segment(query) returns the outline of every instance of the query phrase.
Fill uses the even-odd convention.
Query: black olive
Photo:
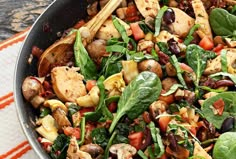
[[[181,52],[177,42],[172,38],[171,39],[167,41],[168,47],[169,47],[169,51],[170,51],[174,54],[179,54]]]
[[[174,22],[175,20],[175,14],[173,10],[174,9],[168,8],[164,14],[163,17],[163,21],[166,22],[164,23],[168,25]]]
[[[171,150],[174,150],[172,151],[177,152],[177,144],[178,146],[177,141],[173,133],[169,133],[167,137],[170,144],[169,146]]]
[[[220,131],[222,133],[230,131],[232,129],[233,129],[235,122],[235,118],[233,117],[229,117],[227,118],[226,118],[222,124]]]

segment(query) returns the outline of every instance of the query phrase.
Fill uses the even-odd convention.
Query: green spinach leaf
[[[185,45],[189,45],[192,41],[193,39],[194,41],[194,37],[192,36],[193,34],[200,26],[199,24],[195,24],[190,30],[187,36],[184,41],[184,43]]]
[[[235,117],[236,115],[236,92],[222,92],[224,93],[219,93],[219,94],[205,100],[201,108],[202,110],[202,112],[206,119],[211,123],[217,128],[220,129],[222,124],[226,118],[230,117],[231,116]],[[222,99],[224,102],[224,111],[222,115],[214,114],[214,107],[212,106],[214,102],[218,100],[218,99]]]
[[[220,8],[216,8],[212,10],[209,17],[211,27],[216,35],[223,36],[233,35],[234,30],[236,30],[236,16],[232,14],[230,14],[227,10]]]
[[[151,72],[145,71],[141,73],[133,80],[130,83],[125,89],[122,94],[118,103],[118,107],[116,115],[113,120],[108,132],[112,133],[116,125],[122,116],[127,115],[130,119],[134,119],[136,118],[148,108],[150,104],[154,102],[158,97],[160,95],[161,89],[161,84],[160,80],[157,75]]]
[[[213,158],[216,159],[232,159],[236,157],[236,132],[229,132],[222,134],[218,139],[214,147],[213,152]]]
[[[50,156],[54,159],[62,159],[66,158],[68,146],[69,146],[70,138],[67,136],[63,134],[60,134],[56,139],[53,144],[52,147],[50,154]],[[58,153],[56,152],[60,151],[60,152],[59,156]]]

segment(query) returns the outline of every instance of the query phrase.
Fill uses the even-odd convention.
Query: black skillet
[[[15,69],[14,90],[14,96],[18,115],[21,125],[26,136],[30,144],[40,159],[45,159],[50,158],[40,145],[37,140],[38,135],[35,131],[35,127],[34,123],[37,112],[29,103],[24,100],[21,90],[22,83],[25,77],[31,75],[37,75],[37,61],[33,60],[32,64],[29,65],[27,61],[30,56],[31,52],[33,46],[37,46],[45,50],[49,46],[58,39],[58,34],[71,27],[79,20],[86,16],[86,12],[87,0],[55,0],[38,19],[33,26],[28,35],[19,54],[17,62]]]

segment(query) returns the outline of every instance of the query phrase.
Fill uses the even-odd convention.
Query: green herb
[[[161,84],[160,80],[157,75],[151,72],[149,72],[145,71],[141,73],[133,80],[130,83],[124,90],[122,94],[118,103],[118,107],[116,115],[113,120],[108,132],[112,133],[116,125],[122,116],[127,115],[130,119],[134,119],[136,118],[146,110],[150,105],[152,103],[157,99],[160,94],[161,88]]]
[[[129,56],[129,60],[134,60],[136,62],[140,62],[144,60],[153,59],[157,61],[158,61],[158,55],[157,58],[154,54],[154,56],[149,54],[146,54],[142,52],[139,52],[137,53],[132,54]]]
[[[223,89],[213,89],[209,87],[205,86],[199,86],[198,88],[211,92],[222,93],[220,92],[225,92],[225,90]]]
[[[68,146],[70,141],[70,138],[67,136],[63,134],[62,134],[58,135],[58,136],[54,142],[51,149],[50,156],[54,159],[62,159],[66,158]],[[58,153],[56,152],[60,151],[60,152],[59,156]]]
[[[115,16],[112,16],[112,20],[115,27],[119,33],[120,33],[123,40],[127,45],[129,43],[129,39],[130,39],[127,34],[126,31],[125,27],[121,24]]]
[[[151,133],[152,139],[154,143],[154,154],[155,158],[157,158],[161,157],[164,153],[165,152],[163,142],[162,144],[162,140],[160,134],[160,130],[157,128],[156,128],[154,123],[152,122],[150,122],[149,126]]]
[[[187,86],[184,80],[182,75],[182,71],[180,67],[177,59],[175,55],[172,55],[170,59],[171,64],[175,67],[177,74],[177,76],[179,80],[183,87],[183,88],[187,89]]]
[[[142,21],[143,22],[140,22],[138,23],[140,27],[146,35],[148,33],[152,33],[152,32],[148,26]]]
[[[209,77],[213,78],[218,76],[222,76],[229,77],[234,83],[236,86],[236,75],[231,74],[226,72],[219,72],[214,74],[213,74],[209,76]]]
[[[216,8],[212,10],[209,17],[211,27],[216,35],[221,36],[226,36],[233,35],[234,30],[235,32],[236,16],[232,14],[230,14],[227,10],[220,8]]]
[[[85,117],[82,117],[80,125],[81,133],[80,141],[78,141],[78,145],[82,145],[84,143],[85,137],[85,130],[86,132],[85,128],[86,130],[85,125]]]
[[[114,140],[117,134],[117,133],[118,132],[114,131],[111,136],[106,147],[104,154],[104,158],[107,159],[109,156],[109,150],[112,144],[113,144],[113,140]]]
[[[81,32],[77,31],[76,40],[74,46],[75,65],[76,67],[80,67],[80,71],[83,76],[84,76],[85,80],[97,79],[97,70],[96,66],[92,60],[89,56],[87,51],[83,45],[80,33]]]
[[[163,42],[158,42],[157,44],[160,50],[164,53],[170,56],[171,55],[173,54],[169,51],[169,49],[167,43]]]
[[[236,5],[234,5],[233,8],[232,8],[230,13],[236,15]]]
[[[120,98],[120,96],[112,96],[110,97],[105,99],[105,104],[108,105],[113,102],[118,102]]]
[[[137,152],[139,156],[143,159],[148,159],[148,157],[144,154],[142,150],[140,150]]]
[[[68,115],[71,120],[73,114],[74,114],[80,110],[80,107],[77,105],[73,103],[74,104],[70,104],[68,107]]]
[[[109,135],[106,129],[104,128],[97,128],[93,129],[91,133],[92,141],[94,144],[97,144],[104,148],[107,146],[109,138]]]
[[[162,19],[163,16],[165,12],[168,8],[167,6],[163,6],[158,12],[158,13],[155,19],[155,34],[153,35],[158,36],[159,35],[161,27]]]
[[[172,86],[169,91],[163,94],[160,95],[164,96],[167,96],[173,94],[178,88],[182,88],[184,87],[180,84],[176,84],[172,85]]]
[[[51,112],[50,108],[44,107],[40,109],[40,118],[42,118],[46,116],[51,113]]]
[[[222,134],[218,139],[215,145],[214,144],[213,154],[213,158],[216,159],[231,159],[235,158],[236,154],[236,132],[229,132]]]
[[[189,65],[194,71],[196,75],[196,81],[194,82],[197,87],[199,85],[199,81],[206,67],[207,61],[207,60],[215,57],[216,56],[215,53],[208,51],[206,51],[197,45],[193,44],[187,46],[186,57],[187,62]]]
[[[227,51],[226,50],[222,50],[221,53],[221,62],[222,70],[223,72],[227,72],[228,68],[227,70],[227,58],[226,54],[227,56]]]
[[[109,52],[115,52],[125,54],[129,51],[126,47],[120,45],[114,44],[115,45],[106,46],[106,51]]]
[[[208,121],[214,125],[217,129],[220,129],[222,124],[226,118],[227,118],[231,116],[235,117],[236,115],[236,92],[222,92],[224,93],[219,93],[219,94],[205,100],[201,108],[204,115],[207,121]],[[222,115],[214,114],[214,110],[213,103],[220,99],[222,99],[224,102],[224,110]]]
[[[184,41],[184,43],[185,45],[189,45],[192,41],[193,39],[194,41],[194,37],[192,36],[193,34],[200,26],[199,24],[195,24],[190,30],[187,36]]]

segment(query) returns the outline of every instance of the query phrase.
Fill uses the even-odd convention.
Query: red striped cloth
[[[29,29],[26,29],[25,31],[18,34],[7,40],[0,43],[0,69],[1,67],[0,76],[0,116],[0,159],[39,159],[35,153],[32,149],[27,140],[22,130],[17,116],[13,95],[13,82],[14,70],[18,54],[23,42],[23,41],[27,34]]]

